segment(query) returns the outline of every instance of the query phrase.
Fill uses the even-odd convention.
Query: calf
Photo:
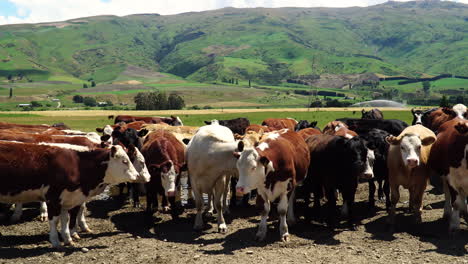
[[[439,129],[439,133],[437,136],[437,140],[432,147],[428,163],[431,168],[436,172],[438,176],[442,178],[445,194],[444,218],[450,218],[449,231],[452,232],[458,230],[460,223],[460,211],[467,213],[466,198],[468,194],[468,121],[458,118],[456,118],[443,124]]]
[[[382,120],[384,119],[383,114],[380,110],[376,108],[366,112],[365,109],[362,109],[361,114],[362,112],[362,116],[361,119],[369,119]]]
[[[202,210],[204,205],[202,194],[206,193],[210,196],[214,195],[214,202],[217,213],[218,230],[221,232],[227,232],[227,227],[224,218],[223,213],[226,208],[226,199],[229,188],[229,183],[231,176],[237,176],[236,159],[232,154],[237,148],[237,143],[234,138],[232,131],[227,127],[215,124],[200,127],[200,128],[189,143],[186,152],[186,159],[188,171],[197,209],[197,214],[195,220],[194,229],[199,230],[203,228]]]
[[[154,207],[157,209],[158,205],[157,194],[167,197],[171,205],[172,215],[173,218],[178,217],[179,209],[176,205],[175,200],[177,188],[180,182],[180,174],[185,167],[185,145],[178,140],[172,133],[160,130],[149,134],[142,148],[142,152],[144,156],[151,175],[151,179],[150,182],[146,183],[147,207],[147,212],[152,215]]]
[[[246,128],[250,125],[250,121],[246,118],[235,118],[237,119],[225,120],[217,120],[217,121],[219,125],[228,127],[232,132],[232,133],[242,135],[246,132]],[[212,123],[212,121],[211,121],[203,121],[208,125]]]
[[[388,174],[391,193],[391,203],[389,213],[389,224],[393,230],[395,222],[395,210],[400,197],[399,188],[400,185],[409,190],[410,196],[409,206],[414,214],[416,223],[420,223],[421,219],[422,203],[423,197],[431,171],[427,163],[432,144],[436,141],[436,135],[430,130],[421,125],[415,125],[407,128],[398,136],[390,136],[385,140],[390,144],[388,154],[387,161],[389,176]]]
[[[320,213],[320,200],[324,192],[328,202],[328,207],[327,222],[331,228],[335,226],[337,219],[335,214],[336,208],[336,189],[342,193],[343,199],[342,214],[348,216],[348,225],[354,230],[353,215],[352,211],[359,178],[372,180],[373,176],[372,166],[373,160],[373,152],[368,150],[363,140],[358,137],[354,137],[349,139],[343,137],[328,135],[313,135],[306,140],[310,154],[310,164],[308,170],[308,177],[304,184],[304,194],[307,202],[312,191],[314,194],[314,210]],[[306,216],[310,216],[309,212]]]
[[[295,126],[299,123],[294,119],[290,118],[268,118],[270,119],[265,119],[262,123],[262,125],[267,126],[272,130],[278,130],[285,129],[285,128],[290,130],[293,131],[295,130]]]
[[[109,149],[99,149],[82,152],[50,146],[22,143],[0,142],[0,164],[2,185],[0,185],[0,201],[8,203],[27,202],[41,200],[47,202],[50,231],[50,241],[54,247],[60,246],[56,228],[59,217],[62,224],[61,234],[65,244],[73,244],[68,224],[69,220],[68,210],[78,207],[88,199],[104,189],[107,184],[113,184],[137,179],[138,173],[130,162],[129,158],[121,147],[115,146]]]
[[[294,211],[295,191],[296,185],[301,184],[307,175],[307,168],[310,161],[309,152],[304,140],[296,133],[286,129],[269,133],[258,145],[253,148],[248,148],[244,149],[243,143],[239,141],[238,150],[240,153],[233,154],[238,157],[237,166],[239,173],[239,180],[236,187],[236,194],[241,196],[252,190],[257,189],[264,202],[264,209],[261,215],[261,222],[256,237],[259,240],[264,240],[266,236],[268,216],[272,202],[279,198],[278,211],[280,218],[280,236],[282,241],[288,241],[289,237],[287,219],[290,225],[295,222]]]

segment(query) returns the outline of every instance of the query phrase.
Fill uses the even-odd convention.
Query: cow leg
[[[46,202],[40,202],[40,215],[39,220],[43,222],[47,220],[48,216],[47,211],[47,206]]]
[[[381,201],[383,201],[384,197],[384,186],[383,179],[379,179],[377,180],[378,186],[378,199]]]
[[[196,185],[192,185],[193,194],[194,194],[195,201],[197,212],[195,219],[194,228],[196,230],[201,230],[203,227],[203,219],[202,215],[203,209],[204,204],[203,197],[202,193],[194,186]]]
[[[289,235],[287,222],[286,217],[286,215],[288,211],[288,197],[286,192],[280,196],[280,200],[277,208],[280,219],[280,228],[279,226],[281,241],[285,242],[289,241]]]
[[[225,203],[226,197],[224,196],[225,190],[225,186],[229,184],[229,181],[226,181],[231,177],[225,176],[223,176],[216,182],[214,194],[214,202],[216,209],[217,213],[217,217],[218,231],[221,233],[226,233],[227,231],[227,227],[223,214],[224,209],[223,206]]]
[[[231,179],[235,178],[233,176],[228,174],[227,176],[226,174],[226,181],[224,186],[223,197],[223,206],[224,210],[223,213],[226,214],[230,214],[229,206],[227,203],[227,202],[229,198],[229,194],[231,194],[231,197],[235,196],[235,185],[233,191],[230,187]]]
[[[79,222],[77,222],[82,232],[88,233],[92,233],[93,232],[89,227],[86,222],[85,216],[86,208],[86,203],[83,203],[79,208],[78,216],[77,221]]]
[[[459,230],[460,224],[460,211],[464,211],[466,207],[466,195],[462,192],[453,191],[452,196],[454,200],[453,204],[453,208],[450,220],[449,228],[449,232],[452,234]]]
[[[72,240],[69,227],[69,222],[70,218],[69,217],[68,210],[62,209],[61,212],[60,216],[61,226],[61,234],[65,245],[75,246],[74,245],[73,240]]]
[[[161,210],[162,208],[162,212],[168,212],[170,209],[169,202],[167,197],[164,192],[163,190],[161,193],[160,191],[160,193],[162,200],[161,198],[162,205]]]
[[[369,187],[369,202],[368,207],[369,205],[369,209],[374,209],[375,207],[375,190],[376,192],[375,182],[374,180],[370,180],[368,181]],[[379,187],[379,192],[380,190],[380,185]]]
[[[421,218],[422,210],[422,201],[424,193],[425,186],[424,184],[424,188],[418,187],[410,188],[410,208],[414,215],[414,220],[416,224],[418,224],[422,222],[422,216]]]
[[[343,205],[341,209],[342,216],[347,218],[348,225],[351,230],[356,230],[355,224],[354,221],[353,208],[354,206],[355,194],[357,186],[356,187],[352,186],[349,186],[343,190],[342,197],[343,195]]]
[[[326,196],[328,201],[327,202],[328,215],[327,216],[327,224],[330,226],[328,227],[334,228],[336,224],[337,220],[336,211],[336,190],[332,188],[327,188],[325,191]]]
[[[61,247],[57,231],[57,223],[59,219],[59,217],[57,216],[49,216],[49,224],[50,228],[49,239],[52,244],[53,248],[57,248]]]
[[[133,203],[133,207],[136,208],[140,208],[140,195],[138,183],[131,183],[130,185],[131,187]]]
[[[10,223],[17,223],[20,219],[22,215],[23,204],[21,203],[15,203],[15,207],[14,212],[10,218]]]
[[[452,212],[452,203],[451,199],[450,191],[447,180],[446,176],[442,176],[443,179],[442,179],[444,195],[445,196],[444,211],[443,218],[448,219],[450,219]]]
[[[265,239],[267,231],[267,222],[270,210],[270,201],[263,196],[261,195],[257,196],[260,197],[262,197],[264,202],[263,205],[263,210],[261,213],[261,221],[259,225],[258,230],[256,234],[256,240],[258,241],[262,241]]]
[[[395,222],[395,220],[396,206],[399,200],[400,196],[399,190],[399,186],[397,185],[393,185],[390,187],[391,191],[391,203],[389,211],[389,217],[388,222],[391,226],[393,229]]]
[[[79,212],[80,206],[77,206],[69,210],[70,218],[69,225],[70,233],[72,238],[77,240],[81,238],[80,237],[78,234],[77,229],[78,223],[77,216]]]
[[[287,224],[291,226],[295,224],[296,222],[294,211],[295,195],[296,189],[294,186],[293,189],[290,193],[288,200],[287,220]]]
[[[212,216],[214,212],[213,201],[213,191],[209,191],[207,195],[208,195],[208,201],[207,206],[204,213],[208,216]]]
[[[390,187],[389,180],[387,179],[385,179],[383,185],[383,191],[385,195],[385,199],[386,209],[388,211],[390,209],[391,205],[390,191]]]

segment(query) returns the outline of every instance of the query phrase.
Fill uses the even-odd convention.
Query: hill
[[[468,54],[468,5],[452,2],[432,1],[392,2],[365,8],[286,8],[270,9],[266,8],[244,9],[227,8],[211,11],[165,16],[154,14],[131,15],[126,17],[102,16],[75,19],[62,22],[34,24],[0,26],[0,80],[20,76],[23,81],[63,81],[78,83],[91,78],[100,83],[124,79],[129,67],[138,67],[153,71],[169,73],[193,81],[208,82],[232,79],[251,80],[265,84],[277,84],[282,80],[292,76],[329,74],[376,73],[388,76],[402,75],[409,76],[419,76],[423,73],[435,75],[447,73],[468,76],[468,69],[465,64]]]

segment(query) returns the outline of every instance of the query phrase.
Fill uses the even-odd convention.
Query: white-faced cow
[[[124,150],[120,146],[115,146],[109,149],[98,149],[90,151],[80,152],[73,150],[36,144],[5,142],[0,142],[0,166],[1,170],[0,201],[10,203],[38,201],[47,201],[50,230],[50,241],[54,247],[60,247],[57,231],[57,223],[60,219],[62,226],[61,234],[65,244],[73,244],[69,228],[69,216],[68,211],[83,204],[89,198],[102,191],[107,184],[114,184],[122,182],[136,180],[139,175],[130,161]]]
[[[439,129],[439,133],[437,136],[437,140],[432,147],[429,160],[429,164],[443,181],[445,194],[444,217],[450,219],[449,231],[453,232],[459,229],[460,221],[460,212],[467,213],[466,197],[468,196],[468,121],[460,118],[456,118],[443,124]]]
[[[239,180],[236,187],[236,194],[240,196],[252,190],[257,189],[264,202],[263,212],[261,214],[261,222],[256,237],[259,240],[264,240],[267,232],[267,220],[272,202],[279,198],[278,211],[280,218],[280,236],[283,241],[289,241],[288,225],[287,220],[291,224],[295,223],[294,211],[293,206],[295,199],[295,189],[297,185],[302,183],[307,174],[307,169],[309,162],[309,152],[306,144],[303,138],[296,133],[287,129],[283,129],[269,133],[253,148],[248,148],[244,149],[243,143],[239,142],[238,150],[241,152],[233,154],[238,156],[237,167],[239,171]]]
[[[436,140],[435,134],[427,128],[421,125],[415,125],[407,128],[397,137],[393,136],[387,137],[387,141],[390,145],[388,153],[387,162],[389,173],[389,180],[391,196],[391,203],[389,213],[389,224],[393,230],[395,222],[395,210],[400,197],[399,188],[400,185],[409,190],[410,196],[409,206],[414,214],[416,223],[421,222],[422,201],[423,197],[431,171],[428,165],[428,159],[432,145]]]
[[[223,214],[224,210],[227,209],[226,200],[229,188],[229,181],[232,176],[237,176],[237,170],[236,165],[237,159],[233,156],[233,152],[237,150],[237,143],[234,138],[232,131],[227,127],[215,124],[200,127],[188,145],[186,152],[186,159],[188,171],[197,209],[197,214],[195,220],[194,229],[199,230],[203,228],[202,209],[203,211],[203,199],[202,194],[206,193],[210,196],[214,195],[214,201],[217,212],[218,231],[226,233],[227,229]]]

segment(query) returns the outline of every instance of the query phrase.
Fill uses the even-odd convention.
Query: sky
[[[239,8],[252,7],[333,7],[368,6],[382,3],[388,0],[0,0],[0,24],[35,23],[44,22],[61,21],[75,18],[99,15],[115,15],[122,16],[131,14],[146,13],[158,13],[162,15],[176,14],[185,12],[211,10],[226,7],[235,7]],[[453,1],[468,4],[468,0],[450,0]]]

